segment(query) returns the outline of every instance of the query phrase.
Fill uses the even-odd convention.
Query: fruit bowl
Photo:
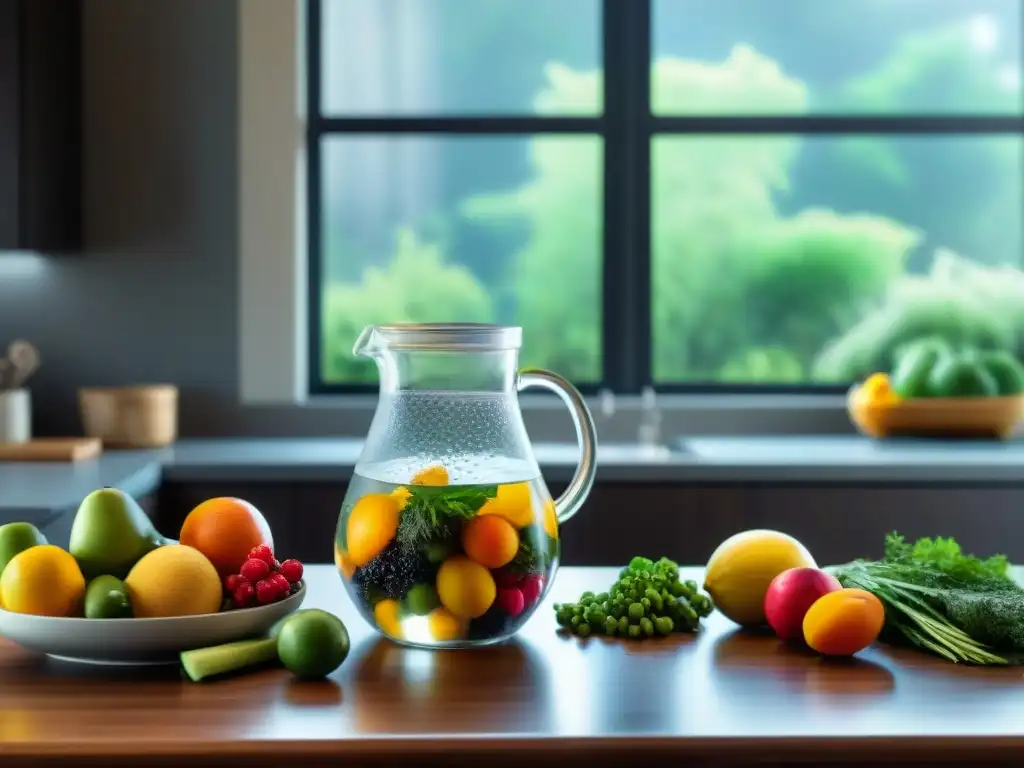
[[[1024,418],[1024,396],[948,398],[928,398],[899,400],[873,399],[866,396],[859,385],[850,390],[847,403],[849,415],[855,426],[863,433],[874,438],[902,437],[971,438],[1008,439]]]
[[[281,601],[261,606],[201,615],[163,618],[94,619],[52,617],[13,613],[0,610],[0,636],[24,647],[59,659],[100,664],[144,664],[177,663],[180,651],[211,646],[264,634],[278,621],[299,608],[306,597],[307,589],[304,581],[297,592]]]

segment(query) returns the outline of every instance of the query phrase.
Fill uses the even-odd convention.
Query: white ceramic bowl
[[[304,582],[300,590],[282,601],[258,607],[225,611],[220,613],[180,617],[134,619],[105,619],[61,618],[12,613],[0,609],[0,636],[28,649],[66,660],[111,664],[137,664],[176,663],[180,651],[211,646],[264,634],[279,620],[299,608],[306,596],[307,588]]]

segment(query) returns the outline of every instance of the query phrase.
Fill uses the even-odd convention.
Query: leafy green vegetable
[[[410,496],[402,512],[397,537],[402,545],[412,548],[421,548],[439,542],[458,541],[461,524],[474,516],[487,500],[497,495],[497,485],[475,485],[471,486],[412,486],[408,488]]]
[[[908,544],[899,532],[892,532],[885,539],[884,562],[913,564],[932,567],[951,577],[966,579],[989,576],[996,578],[1010,579],[1010,563],[1004,555],[996,555],[983,559],[962,553],[961,548],[955,539],[942,537],[918,539],[914,544]]]
[[[844,587],[860,588],[875,594],[886,608],[886,622],[882,638],[889,642],[909,644],[956,662],[996,665],[1024,658],[1024,591],[1011,580],[1008,560],[1003,555],[982,559],[964,553],[952,538],[920,539],[911,546],[895,531],[886,538],[884,559],[880,561],[856,561],[834,569],[835,574]]]

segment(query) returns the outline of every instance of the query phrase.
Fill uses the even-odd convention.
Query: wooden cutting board
[[[95,458],[102,453],[102,443],[99,438],[82,438],[41,438],[21,443],[0,443],[0,461],[72,462]]]

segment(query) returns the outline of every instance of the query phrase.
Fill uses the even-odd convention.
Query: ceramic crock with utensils
[[[15,340],[9,345],[6,357],[0,358],[0,443],[23,443],[31,440],[31,395],[25,385],[37,369],[40,363],[39,353],[33,345],[23,340]]]

